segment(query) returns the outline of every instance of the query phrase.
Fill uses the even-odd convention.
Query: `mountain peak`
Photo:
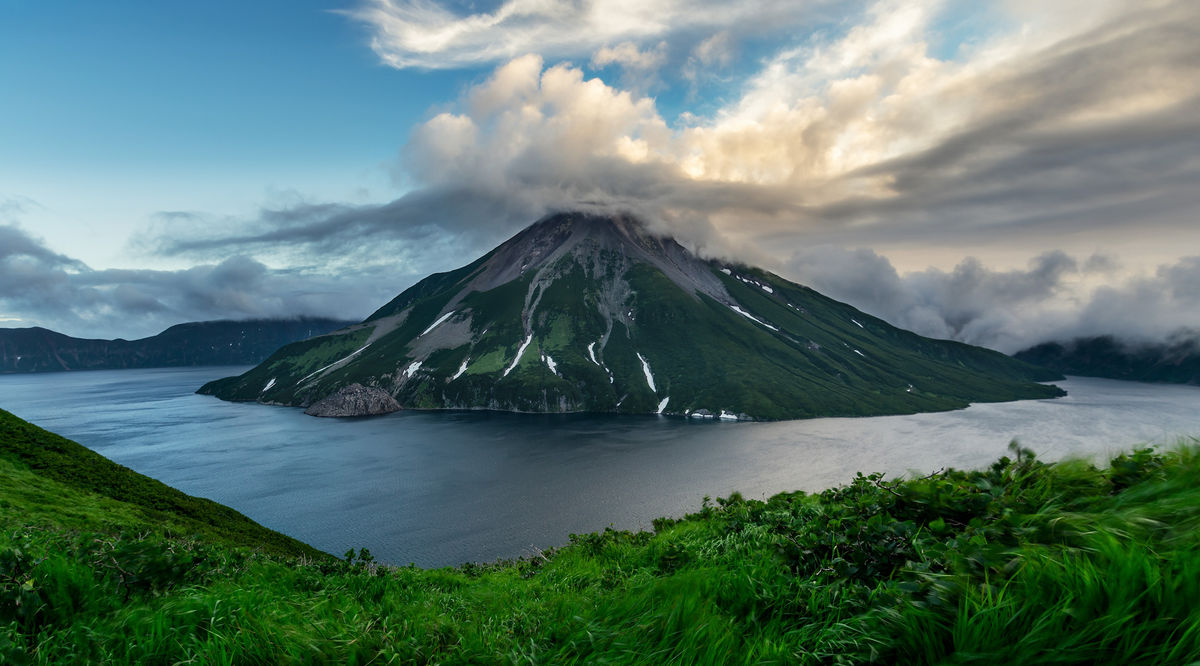
[[[592,268],[617,258],[652,265],[684,290],[703,293],[724,302],[733,301],[707,263],[700,259],[669,236],[652,233],[643,221],[631,215],[622,213],[602,214],[579,212],[564,212],[545,216],[497,248],[494,261],[488,263],[496,268],[517,267],[518,274],[533,270],[540,272],[569,256]],[[499,280],[506,281],[513,276],[511,270],[500,272]]]
[[[217,381],[201,389],[225,398],[306,406],[354,383],[386,392],[407,408],[481,408],[537,412],[604,411],[774,418],[899,413],[966,407],[967,402],[1057,396],[1059,389],[1031,383],[1040,371],[993,351],[919,337],[767,272],[703,261],[671,238],[652,233],[633,216],[570,212],[545,216],[474,262],[456,270],[428,276],[359,324],[330,335],[287,346],[244,376]]]

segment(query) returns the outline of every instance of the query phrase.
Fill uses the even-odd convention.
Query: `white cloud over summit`
[[[547,64],[540,55],[525,55],[507,62],[466,93],[456,109],[440,113],[415,129],[405,154],[409,171],[422,185],[477,189],[518,200],[534,209],[601,203],[632,208],[658,220],[703,220],[731,238],[770,245],[929,243],[960,248],[1024,237],[1028,246],[1053,247],[1086,230],[1109,243],[1123,234],[1163,233],[1159,258],[1178,247],[1178,233],[1200,241],[1193,214],[1199,195],[1200,102],[1190,82],[1200,79],[1199,5],[1189,2],[1089,3],[1087,12],[1030,9],[1014,2],[1010,29],[960,49],[952,59],[932,53],[945,3],[882,0],[837,37],[807,42],[769,57],[730,102],[708,116],[666,117],[654,98],[616,87],[569,63]],[[673,229],[686,238],[690,229],[686,223]]]
[[[325,276],[350,269],[405,276],[452,268],[552,209],[603,208],[630,210],[709,254],[737,257],[797,277],[920,332],[1005,348],[1068,332],[1160,335],[1172,326],[1200,326],[1200,313],[1175,286],[1187,283],[1200,234],[1200,90],[1200,3],[1178,0],[969,3],[946,0],[879,0],[869,4],[759,0],[746,3],[601,0],[509,0],[485,9],[455,10],[429,0],[368,0],[346,13],[367,26],[380,60],[396,68],[492,68],[413,129],[399,159],[408,193],[382,205],[302,203],[239,220],[174,226],[146,247],[215,264],[228,256],[267,257]],[[1094,254],[1116,256],[1125,269],[1105,272]],[[1123,312],[1139,323],[1122,325]]]

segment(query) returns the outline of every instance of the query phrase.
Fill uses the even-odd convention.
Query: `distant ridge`
[[[1200,331],[1183,332],[1166,343],[1125,343],[1112,336],[1078,338],[1064,342],[1046,342],[1013,354],[1017,359],[1068,375],[1090,376],[1135,381],[1200,385]]]
[[[260,362],[281,346],[339,329],[355,322],[321,318],[226,320],[186,323],[173,326],[154,336],[136,340],[112,340],[75,338],[40,327],[0,329],[0,373],[20,373],[161,367],[229,365],[248,365]]]
[[[638,219],[565,212],[543,218],[477,260],[457,270],[432,275],[403,292],[361,323],[326,337],[288,345],[244,375],[210,382],[199,391],[226,399],[306,407],[352,384],[379,389],[407,408],[569,412],[661,413],[725,419],[770,419],[891,414],[962,408],[973,402],[1062,396],[1060,388],[1033,383],[1061,377],[991,350],[918,336],[758,268],[701,259],[672,239],[652,234]]]

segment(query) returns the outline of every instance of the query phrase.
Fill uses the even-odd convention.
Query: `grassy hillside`
[[[255,548],[271,554],[319,557],[324,554],[301,542],[265,528],[232,509],[213,501],[188,495],[109,460],[83,446],[24,421],[0,409],[0,524],[7,526],[145,531],[168,537],[197,537],[226,546]]]
[[[1164,455],[1143,450],[1119,457],[1103,470],[1078,461],[1044,465],[1019,448],[984,471],[947,471],[907,482],[860,475],[848,484],[816,495],[782,494],[761,502],[733,496],[708,503],[683,520],[656,520],[655,533],[616,532],[572,536],[570,546],[526,560],[439,570],[381,567],[359,552],[348,562],[257,555],[207,540],[182,540],[121,526],[131,514],[101,506],[56,528],[32,528],[21,511],[5,511],[0,529],[0,663],[448,663],[645,663],[850,664],[859,663],[1040,663],[1185,664],[1200,656],[1200,441]],[[6,481],[0,491],[6,509],[24,501]],[[25,478],[46,478],[23,467]],[[21,467],[6,454],[6,469]]]

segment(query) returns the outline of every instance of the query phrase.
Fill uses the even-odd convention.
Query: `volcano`
[[[654,234],[632,216],[563,213],[543,218],[467,266],[424,278],[360,323],[283,347],[246,374],[210,382],[199,390],[224,399],[306,407],[355,391],[353,405],[364,404],[364,391],[399,407],[425,409],[484,409],[530,412],[593,412],[654,413],[730,419],[774,419],[895,414],[954,409],[973,403],[1063,396],[1058,387],[1036,383],[1061,378],[1056,374],[980,347],[918,336],[766,271],[739,264],[701,259],[672,239]]]

